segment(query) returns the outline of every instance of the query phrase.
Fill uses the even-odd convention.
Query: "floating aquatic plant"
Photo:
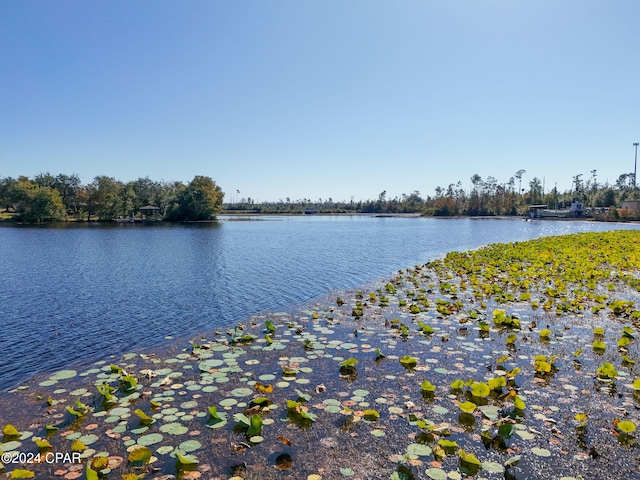
[[[490,387],[484,382],[473,382],[471,386],[471,393],[474,397],[483,398],[487,397],[491,391]]]
[[[35,478],[35,472],[25,469],[14,469],[8,474],[9,478],[16,479],[22,479]]]
[[[526,404],[519,395],[515,395],[513,400],[514,404],[514,407],[518,410],[523,410],[526,408]]]
[[[497,376],[499,377],[495,377],[488,380],[488,387],[492,390],[500,390],[504,387],[506,386],[506,381],[504,377],[502,376]]]
[[[150,425],[154,423],[155,419],[149,416],[144,412],[140,409],[135,409],[134,412],[140,419],[140,424],[145,425]]]
[[[128,457],[128,461],[134,466],[138,466],[143,465],[149,462],[152,455],[152,451],[147,447],[138,445],[133,448],[129,453]]]
[[[420,385],[423,392],[433,392],[436,390],[436,386],[430,383],[428,380],[424,380]]]
[[[459,401],[458,406],[462,412],[467,413],[473,413],[477,407],[477,406],[474,402],[468,401],[464,401],[466,402],[460,402]]]
[[[541,375],[545,375],[553,373],[556,368],[555,368],[554,364],[558,356],[553,356],[537,355],[534,359],[534,369],[537,374]]]
[[[120,386],[122,390],[126,393],[130,393],[136,390],[138,385],[137,380],[134,376],[130,375],[125,375],[120,378]]]
[[[77,417],[80,417],[84,415],[89,411],[89,407],[80,401],[80,399],[77,399],[75,403],[75,408],[70,406],[67,407],[67,411],[71,414]]]
[[[6,437],[18,436],[21,434],[20,433],[15,426],[11,424],[8,424],[3,427],[2,432]]]
[[[177,461],[178,464],[182,466],[193,466],[198,465],[199,461],[198,460],[195,456],[191,455],[186,455],[179,453],[181,452],[176,451],[175,453]]]
[[[636,428],[636,424],[630,421],[619,421],[616,426],[622,432],[626,434],[629,434],[635,432]]]
[[[275,325],[268,319],[265,322],[265,331],[269,333],[274,333],[276,329]]]
[[[340,372],[344,374],[349,374],[355,371],[355,368],[358,363],[358,360],[352,357],[347,359],[340,363]]]
[[[631,338],[627,336],[623,336],[619,339],[618,340],[618,347],[622,349],[630,345],[631,343]]]
[[[409,355],[405,355],[399,359],[400,364],[404,367],[408,369],[410,369],[414,368],[417,364],[417,359]]]
[[[460,390],[464,387],[465,383],[463,380],[457,379],[458,380],[454,380],[450,385],[450,388],[453,390]]]
[[[378,411],[374,409],[368,409],[363,412],[363,417],[365,420],[372,421],[377,421],[380,419],[380,415]]]
[[[116,389],[112,386],[105,382],[100,383],[102,384],[97,385],[97,390],[103,397],[105,403],[112,403],[116,401],[113,394]]]
[[[420,331],[426,335],[430,335],[434,333],[434,330],[431,326],[424,323],[420,321],[417,322],[420,328]]]
[[[548,329],[541,329],[539,333],[541,339],[544,340],[548,340],[552,333],[552,331]]]
[[[227,423],[227,418],[225,413],[221,413],[217,412],[217,407],[213,406],[209,406],[208,409],[209,417],[206,425],[211,428],[219,428],[223,426]]]
[[[308,408],[301,402],[291,400],[287,400],[287,408],[289,417],[297,424],[302,428],[308,428],[312,422],[316,422],[318,416],[308,411]]]
[[[586,427],[587,423],[588,415],[585,413],[579,413],[573,416],[577,423],[576,428],[582,429]]]
[[[153,449],[153,468],[189,479],[189,454],[196,438],[211,446],[221,461],[200,466],[192,476],[225,476],[226,462],[235,462],[252,449],[245,473],[230,470],[237,478],[254,476],[269,462],[271,447],[293,447],[296,455],[280,462],[281,467],[306,469],[297,476],[316,480],[316,465],[298,467],[313,456],[303,452],[310,439],[289,426],[308,428],[316,421],[317,437],[332,445],[328,432],[336,426],[349,436],[353,448],[336,449],[337,461],[350,461],[354,477],[362,466],[357,455],[348,456],[344,453],[377,446],[378,437],[393,442],[406,438],[401,428],[408,428],[411,441],[426,447],[399,445],[401,470],[394,459],[386,464],[383,456],[376,477],[409,480],[417,468],[425,478],[457,478],[481,468],[487,477],[520,464],[524,477],[531,476],[534,468],[550,468],[553,475],[577,465],[593,477],[596,467],[582,461],[612,431],[623,446],[611,459],[601,447],[593,453],[617,467],[636,456],[637,445],[625,421],[637,426],[637,413],[631,406],[640,402],[640,383],[633,364],[638,352],[634,337],[640,318],[635,309],[618,316],[632,326],[617,325],[608,295],[601,295],[605,282],[615,282],[615,290],[627,296],[622,284],[632,285],[622,266],[611,268],[594,248],[585,251],[570,242],[571,257],[563,261],[555,240],[537,240],[459,255],[470,260],[462,267],[433,270],[440,283],[422,278],[426,269],[410,268],[392,280],[357,305],[368,322],[354,321],[349,314],[356,303],[351,295],[345,308],[316,308],[269,321],[262,315],[227,335],[222,331],[214,340],[198,342],[173,358],[137,355],[115,365],[101,364],[94,374],[81,375],[66,386],[61,376],[43,386],[33,405],[47,416],[25,425],[54,423],[41,431],[62,431],[45,439],[17,429],[0,447],[18,449],[28,434],[32,450],[47,441],[56,451],[74,446],[87,457],[86,479],[114,478],[133,479],[152,467],[126,472],[127,458],[135,444]],[[353,385],[327,375],[350,354],[364,361],[360,376]],[[617,342],[621,352],[611,351],[604,357],[622,371],[612,377],[588,347],[590,341]],[[612,314],[599,319],[603,334],[591,339],[589,307],[599,306]],[[416,372],[397,372],[397,364],[369,360],[382,358],[380,348],[393,359],[414,358]],[[232,442],[230,456],[214,446],[228,439],[234,427],[247,438]],[[486,321],[496,303],[504,303],[504,319],[492,329]],[[484,444],[490,457],[483,463],[466,453]],[[87,412],[73,419],[64,416],[67,405],[81,414],[77,399],[87,404]],[[269,412],[282,408],[288,396],[285,423],[269,418]],[[88,460],[97,455],[121,456],[125,467],[116,467],[112,460]],[[387,329],[379,309],[388,298],[387,317],[397,316]],[[535,338],[548,330],[555,343],[542,345]],[[130,375],[138,381],[135,389],[120,385],[121,379]],[[263,419],[261,429],[250,430],[253,415]],[[424,313],[430,301],[438,306],[438,316]],[[549,310],[532,314],[533,299]],[[428,371],[432,382],[416,384],[421,373]],[[253,334],[257,340],[244,345],[236,339]],[[273,429],[273,442],[263,441],[261,433]],[[522,332],[504,320],[517,316]],[[611,427],[610,411],[624,418]],[[241,413],[250,423],[226,420]],[[583,268],[590,255],[597,257],[593,267]],[[22,416],[10,421],[22,430]],[[429,401],[419,402],[425,385]],[[550,378],[562,366],[563,378]],[[562,316],[569,312],[576,314],[567,323]],[[586,432],[587,417],[582,411],[589,411],[590,432]],[[439,334],[429,338],[425,325]],[[420,311],[410,317],[408,304]],[[451,458],[461,444],[464,454]],[[451,297],[437,302],[440,291]],[[90,431],[101,437],[93,445]],[[554,325],[541,330],[536,323]],[[628,264],[639,265],[636,255]],[[34,466],[40,477],[44,467]],[[601,428],[605,418],[611,428]],[[490,460],[502,456],[502,464]]]
[[[603,362],[601,366],[596,370],[596,374],[597,374],[599,378],[612,379],[616,378],[618,376],[618,372],[614,366],[614,365],[609,362]]]
[[[506,314],[505,310],[501,309],[497,309],[493,311],[493,322],[496,327],[503,327],[515,329],[520,329],[520,320],[517,318]]]
[[[621,316],[625,315],[626,316],[630,315],[633,310],[634,306],[634,302],[623,300],[614,300],[609,304],[609,308],[613,313],[613,314],[617,316]]]

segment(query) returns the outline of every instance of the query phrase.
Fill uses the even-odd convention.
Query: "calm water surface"
[[[311,217],[261,217],[255,221],[232,221],[222,218],[218,224],[192,225],[77,225],[40,228],[8,226],[0,228],[0,390],[10,389],[37,372],[61,369],[78,362],[88,362],[165,342],[165,337],[192,335],[209,329],[231,326],[254,314],[292,308],[336,290],[353,288],[389,275],[399,269],[425,262],[453,250],[466,250],[490,243],[515,241],[567,233],[635,228],[639,226],[585,222],[524,222],[520,220],[472,219],[380,218],[361,216],[333,217],[315,216]]]

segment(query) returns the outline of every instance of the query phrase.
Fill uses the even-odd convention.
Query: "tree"
[[[12,190],[15,185],[18,182],[15,178],[8,177],[0,179],[0,208],[4,208],[7,210],[12,207],[11,194]]]
[[[621,174],[616,181],[615,185],[618,189],[622,190],[629,189],[633,187],[633,173],[628,173],[626,174]]]
[[[215,219],[217,213],[220,211],[224,194],[221,190],[211,178],[206,176],[195,176],[193,180],[185,187],[178,192],[177,208],[170,214],[170,218],[189,221],[208,220]]]
[[[160,207],[162,209],[161,205],[163,196],[163,185],[159,182],[154,181],[146,177],[141,177],[134,181],[130,182],[135,194],[134,207],[137,209],[146,205],[152,205]]]
[[[515,178],[518,179],[519,185],[518,195],[522,195],[521,183],[522,177],[523,174],[527,171],[523,169],[519,169],[514,175]]]
[[[598,194],[596,198],[595,206],[607,207],[611,207],[616,205],[616,197],[614,189],[610,188],[603,188]]]
[[[530,194],[529,192],[530,198],[530,204],[539,204],[543,199],[542,184],[540,180],[536,176],[529,182],[530,188]]]
[[[56,176],[54,187],[60,192],[62,199],[68,213],[78,214],[78,193],[81,187],[80,177],[76,174],[68,175],[60,174]]]
[[[17,183],[13,185],[10,195],[16,215],[17,220],[25,222],[33,222],[40,223],[48,221],[61,220],[65,219],[65,210],[61,195],[56,189],[48,186],[41,186],[23,176]]]
[[[482,178],[479,174],[474,174],[471,178],[472,185],[473,185],[469,199],[469,203],[466,214],[474,216],[477,215],[484,215],[484,201],[482,191],[484,187],[484,182]]]
[[[96,176],[92,182],[92,186],[95,190],[95,209],[100,221],[111,220],[120,215],[128,215],[130,212],[123,211],[123,204],[121,196],[123,186],[121,182],[112,177],[104,176]]]
[[[78,194],[80,187],[80,179],[77,174],[69,175],[61,174],[54,176],[48,172],[46,173],[42,173],[36,176],[33,181],[40,186],[53,188],[59,192],[68,215],[69,214],[78,215]]]
[[[581,178],[583,174],[578,174],[573,177],[572,178],[572,186],[575,185],[575,195],[576,199],[581,200],[585,199],[584,198],[584,191],[583,182]]]

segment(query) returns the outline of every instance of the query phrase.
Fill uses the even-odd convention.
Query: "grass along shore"
[[[210,479],[492,479],[625,478],[640,477],[636,429],[640,424],[639,340],[640,233],[632,231],[581,234],[486,247],[406,269],[366,291],[341,293],[296,313],[257,316],[228,332],[213,332],[175,351],[153,354],[130,353],[114,363],[100,362],[84,370],[63,370],[0,396],[1,452],[16,454],[15,461],[4,454],[1,468],[9,478]],[[48,463],[46,453],[76,453],[82,460]]]

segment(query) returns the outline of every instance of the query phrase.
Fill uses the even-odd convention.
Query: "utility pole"
[[[634,168],[634,189],[636,189],[636,181],[637,161],[637,153],[639,142],[636,142],[632,144],[635,148]]]

